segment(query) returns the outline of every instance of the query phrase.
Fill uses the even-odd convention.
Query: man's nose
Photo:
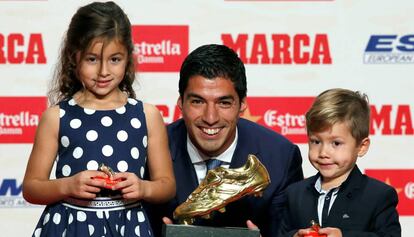
[[[219,118],[219,113],[217,109],[215,104],[211,103],[212,104],[207,104],[203,112],[203,119],[207,124],[211,125],[217,122],[218,122]]]

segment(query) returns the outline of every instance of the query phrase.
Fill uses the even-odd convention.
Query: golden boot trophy
[[[220,167],[210,170],[202,182],[190,195],[185,202],[176,208],[173,214],[175,219],[176,219],[183,224],[192,224],[196,217],[206,218],[210,218],[210,213],[216,211],[225,212],[225,206],[231,202],[235,201],[247,195],[261,196],[264,190],[270,182],[269,174],[263,164],[254,155],[250,154],[248,157],[247,162],[242,167],[233,169]]]

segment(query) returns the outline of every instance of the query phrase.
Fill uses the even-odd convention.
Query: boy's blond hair
[[[333,88],[325,91],[318,95],[310,109],[306,114],[306,126],[308,135],[314,132],[319,132],[331,127],[335,124],[345,122],[348,126],[352,135],[356,140],[358,145],[364,138],[369,137],[370,121],[370,109],[367,95],[358,91],[352,91],[347,89]]]

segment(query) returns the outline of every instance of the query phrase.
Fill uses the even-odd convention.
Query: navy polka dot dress
[[[113,110],[93,110],[80,107],[73,99],[60,103],[59,147],[56,168],[56,178],[68,177],[85,170],[98,170],[100,164],[103,163],[111,168],[116,172],[132,172],[142,179],[144,175],[147,152],[147,130],[142,102],[130,98],[124,106]],[[145,212],[140,202],[132,200],[124,200],[117,191],[103,190],[95,200],[85,200],[72,198],[47,206],[44,211],[35,229],[33,236],[74,237],[90,236],[94,237],[109,236],[152,236],[152,232]]]

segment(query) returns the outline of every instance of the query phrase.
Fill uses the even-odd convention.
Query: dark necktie
[[[217,159],[210,159],[206,161],[207,171],[208,171],[217,167],[221,165],[222,161],[221,161]]]
[[[329,211],[329,207],[331,202],[332,195],[335,189],[331,189],[327,194],[325,197],[324,203],[322,211],[322,221],[321,226],[326,227],[325,225],[327,222],[328,215]]]

